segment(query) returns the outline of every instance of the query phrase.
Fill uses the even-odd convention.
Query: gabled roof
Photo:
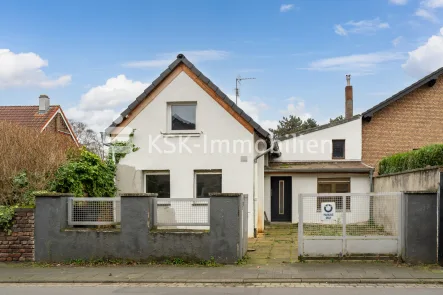
[[[0,106],[0,120],[3,120],[21,125],[26,127],[37,128],[41,130],[45,127],[48,122],[55,114],[58,110],[60,106],[50,106],[48,112],[41,114],[39,112],[39,106]]]
[[[409,86],[387,99],[376,105],[368,110],[362,114],[363,118],[370,117],[376,112],[384,108],[394,102],[400,99],[406,95],[419,88],[427,84],[430,86],[433,86],[435,82],[439,77],[439,76],[443,74],[443,67],[442,67]]]
[[[127,109],[122,112],[120,118],[113,122],[107,132],[110,133],[114,127],[118,127],[133,110],[154,91],[154,89],[166,79],[170,73],[176,69],[179,65],[184,64],[188,68],[205,84],[216,93],[216,95],[222,99],[238,115],[253,127],[257,134],[264,138],[268,138],[271,135],[257,123],[240,108],[208,78],[203,74],[182,54],[178,54],[176,60],[170,64],[168,68],[160,74],[160,76],[155,80],[152,83],[149,87],[145,89],[143,93],[138,96],[135,101],[130,104]]]
[[[318,131],[333,127],[347,123],[358,119],[361,118],[361,115],[356,115],[352,117],[351,118],[342,120],[337,122],[333,122],[325,124],[315,127],[304,130],[293,134],[286,138],[283,138],[279,140],[282,141],[294,138],[299,136],[304,135]]]
[[[0,120],[11,122],[19,125],[31,128],[35,128],[42,132],[54,118],[59,112],[70,132],[72,138],[77,146],[79,145],[78,141],[67,119],[59,105],[55,105],[49,106],[48,111],[44,113],[40,113],[38,104],[33,106],[0,106]]]

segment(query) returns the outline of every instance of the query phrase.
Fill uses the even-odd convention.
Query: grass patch
[[[384,226],[378,225],[372,223],[366,222],[367,223],[349,224],[346,225],[346,234],[349,236],[390,236],[391,234],[384,231]],[[341,236],[343,233],[342,224],[304,224],[303,229],[304,235],[309,236]]]
[[[224,265],[220,264],[215,261],[214,257],[212,257],[208,260],[190,260],[179,258],[174,258],[156,259],[139,261],[126,259],[92,259],[88,260],[82,259],[74,259],[63,262],[56,262],[52,263],[42,262],[33,262],[31,266],[42,267],[58,267],[62,266],[83,267],[118,266],[134,266],[138,265],[145,266],[159,266],[163,265],[184,266],[194,266],[215,267],[219,267]]]

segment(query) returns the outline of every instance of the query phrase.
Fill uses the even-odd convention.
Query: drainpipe
[[[275,145],[275,141],[273,140],[271,136],[267,137],[270,141],[270,148],[267,149],[263,152],[259,154],[254,158],[253,169],[253,212],[254,232],[254,238],[258,237],[257,236],[256,209],[257,200],[256,189],[256,181],[257,165],[258,159],[270,152],[272,153],[273,150]]]
[[[369,219],[372,223],[374,220],[374,214],[373,210],[374,206],[374,198],[371,194],[370,196],[370,207],[369,209],[370,215]],[[370,192],[374,192],[374,186],[373,179],[374,169],[371,169],[370,172],[369,176],[370,180]]]

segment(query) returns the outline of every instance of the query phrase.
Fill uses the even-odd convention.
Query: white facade
[[[349,162],[351,161],[360,162],[362,153],[362,127],[361,118],[355,118],[354,120],[285,140],[279,143],[279,147],[282,154],[279,158],[273,159],[273,163],[334,162]],[[298,197],[300,193],[317,193],[318,181],[319,178],[350,178],[350,193],[366,193],[370,192],[370,180],[369,173],[348,173],[344,168],[342,172],[327,173],[285,172],[280,173],[276,171],[265,173],[264,192],[264,206],[267,218],[272,222],[271,203],[271,177],[286,176],[291,176],[292,182],[292,222],[297,224],[299,219],[298,212]],[[368,219],[361,212],[367,212],[369,215],[369,204],[367,199],[357,198],[351,198],[351,210],[347,214],[347,222],[354,222],[365,221]],[[308,212],[304,215],[306,222],[315,222],[320,220],[320,214],[317,210],[316,202],[314,201],[304,206],[304,212]],[[343,159],[332,159],[332,140],[345,140],[345,154]]]
[[[273,161],[278,162],[305,161],[328,161],[332,160],[332,140],[345,140],[345,161],[357,160],[360,161],[362,156],[362,123],[360,117],[351,121],[341,124],[282,141],[278,144],[282,155]]]
[[[317,182],[318,178],[350,177],[351,193],[370,193],[370,180],[369,175],[360,175],[330,174],[326,173],[318,174],[314,173],[312,174],[292,174],[292,223],[298,223],[299,219],[298,212],[298,197],[300,193],[317,193]],[[355,198],[351,197],[351,210],[347,214],[347,222],[357,222],[357,214],[352,215],[352,212],[358,213],[359,221],[367,221],[361,209],[363,205],[365,208],[369,208],[369,200],[356,197]],[[266,216],[272,221],[271,206],[271,177],[284,176],[288,176],[288,174],[265,175],[264,190],[264,199]],[[314,201],[304,208],[304,212],[308,212],[305,216],[306,222],[315,222],[320,220],[320,213],[318,212]],[[370,214],[368,210],[366,214]]]
[[[222,193],[239,193],[248,194],[249,228],[249,236],[253,234],[253,225],[254,159],[255,154],[254,143],[258,138],[241,124],[192,79],[185,72],[181,72],[129,123],[128,128],[136,130],[132,141],[139,150],[124,157],[119,164],[117,174],[117,184],[120,192],[144,192],[144,172],[149,171],[169,171],[171,198],[195,198],[195,171],[222,170]],[[169,131],[170,114],[167,106],[176,102],[191,103],[196,103],[196,129],[193,133],[182,136]],[[256,191],[263,196],[263,167],[256,170]],[[263,160],[257,164],[263,166]]]

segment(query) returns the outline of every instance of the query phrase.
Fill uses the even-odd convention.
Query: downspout
[[[370,222],[374,222],[374,214],[373,210],[374,206],[374,196],[372,195],[370,195],[370,206],[369,211],[370,215],[369,220]],[[371,193],[374,192],[374,184],[373,179],[374,169],[371,169],[369,174],[370,186],[370,191]]]
[[[258,159],[270,152],[272,153],[273,148],[274,150],[275,142],[270,135],[268,138],[270,141],[270,148],[267,149],[263,152],[259,154],[254,158],[253,169],[253,212],[254,232],[254,238],[257,238],[257,233],[256,210],[257,198],[258,200],[256,193],[256,181],[257,165]]]

